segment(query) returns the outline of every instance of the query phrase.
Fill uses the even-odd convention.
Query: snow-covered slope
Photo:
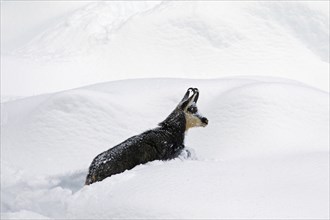
[[[1,1],[1,53],[6,53],[23,46],[30,41],[44,29],[61,21],[63,17],[72,14],[76,10],[83,7],[93,1],[22,1]]]
[[[62,218],[219,218],[329,218],[329,94],[298,82],[279,78],[253,77],[236,77],[213,80],[161,79],[128,80],[98,84],[73,90],[28,98],[2,104],[1,133],[1,168],[2,218],[34,218],[39,217]],[[96,155],[133,135],[154,127],[167,116],[177,104],[187,88],[193,86],[200,89],[199,109],[210,121],[209,126],[190,130],[186,137],[186,146],[195,150],[197,160],[178,159],[164,162],[158,161],[143,165],[90,186],[82,186],[89,164]]]
[[[19,2],[1,2],[1,103],[1,151],[1,219],[26,219],[55,218],[63,219],[158,218],[164,219],[193,218],[329,219],[329,1],[266,1],[116,1],[72,2],[68,5],[64,2]],[[153,161],[89,186],[83,186],[88,166],[96,155],[133,135],[154,127],[170,113],[182,97],[187,88],[193,86],[200,89],[199,109],[210,121],[207,127],[188,130],[185,143],[195,154],[194,159],[179,158],[171,161]],[[32,95],[38,96],[8,101]]]
[[[169,77],[198,78],[214,78],[233,75],[255,75],[278,76],[298,80],[325,90],[329,90],[329,2],[307,2],[303,1],[259,2],[198,1],[182,2],[178,1],[152,2],[112,2],[101,1],[92,3],[60,19],[56,24],[48,23],[31,42],[11,52],[1,55],[2,89],[2,96],[25,96],[57,91],[105,81],[132,78]]]

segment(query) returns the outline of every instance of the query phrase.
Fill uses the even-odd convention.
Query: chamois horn
[[[190,94],[190,90],[191,91],[194,93],[195,93],[194,88],[190,88],[192,87],[188,88],[188,89],[183,98],[181,101],[182,102],[188,99]]]
[[[196,94],[195,99],[194,97],[194,101],[196,104],[199,97],[199,90],[196,88],[194,88],[194,94]]]

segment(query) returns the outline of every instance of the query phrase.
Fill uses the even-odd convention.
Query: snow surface
[[[329,219],[329,1],[133,1],[32,1],[1,1],[1,219],[83,219],[182,218],[307,219]],[[197,108],[210,120],[207,128],[196,128],[188,131],[185,143],[194,153],[194,157],[187,160],[184,156],[170,161],[154,161],[88,186],[83,186],[88,167],[96,155],[132,136],[154,127],[173,110],[189,87],[198,87],[201,93]]]
[[[9,45],[6,50],[1,50],[1,95],[6,101],[12,97],[37,95],[48,92],[55,92],[100,82],[133,78],[177,77],[184,78],[215,78],[236,75],[254,75],[275,76],[295,79],[325,90],[329,92],[329,2],[287,1],[272,1],[268,2],[256,1],[206,1],[201,2],[195,1],[101,1],[87,4],[78,2],[76,8],[65,3],[54,3],[55,9],[36,3],[27,8],[28,2],[18,7],[8,7],[15,3],[3,3],[4,18],[1,27],[4,37],[2,44]],[[44,19],[39,23],[35,23],[30,13],[43,15],[49,13],[49,19]],[[21,30],[25,22],[20,22],[15,26],[12,21],[21,21],[23,15],[31,25],[26,25],[24,33],[15,30]],[[34,8],[31,13],[24,12],[30,8]],[[64,13],[55,12],[62,7]]]
[[[35,37],[36,34],[40,33],[40,30],[47,28],[49,25],[53,25],[59,22],[63,19],[63,16],[67,16],[76,10],[91,2],[85,1],[21,1],[1,1],[1,51],[5,53],[23,46]]]
[[[3,218],[84,218],[89,219],[112,218],[252,218],[329,218],[329,94],[301,83],[279,78],[257,77],[234,77],[215,80],[155,79],[128,80],[98,84],[82,88],[2,103],[1,134],[1,214]],[[133,135],[154,127],[168,115],[181,99],[187,88],[192,86],[200,89],[199,110],[210,120],[207,128],[197,128],[189,130],[186,136],[186,146],[194,150],[198,159],[190,160],[181,158],[169,161],[154,161],[88,186],[83,185],[89,164],[96,155]]]

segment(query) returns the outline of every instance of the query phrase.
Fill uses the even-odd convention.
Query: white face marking
[[[186,123],[186,130],[190,129],[188,128],[197,127],[204,126],[200,119],[197,117],[191,114],[189,114],[185,113]]]
[[[207,126],[200,120],[204,117],[198,112],[197,107],[195,103],[191,103],[193,104],[187,106],[184,110],[186,121],[186,130],[193,127],[199,127],[203,126],[203,127]],[[191,109],[193,110],[192,112],[187,109]]]

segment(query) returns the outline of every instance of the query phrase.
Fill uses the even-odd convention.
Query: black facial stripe
[[[190,106],[187,110],[192,113],[196,113],[197,111],[197,107],[193,106]]]

